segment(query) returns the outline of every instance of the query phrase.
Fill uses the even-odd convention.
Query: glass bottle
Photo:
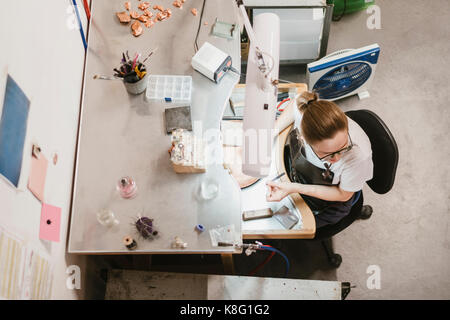
[[[137,187],[135,181],[130,177],[123,177],[118,181],[117,185],[117,189],[122,197],[126,199],[134,198],[137,192]]]
[[[99,223],[106,227],[111,227],[115,226],[119,224],[119,222],[115,217],[114,213],[111,210],[107,209],[102,209],[97,212],[97,219]]]

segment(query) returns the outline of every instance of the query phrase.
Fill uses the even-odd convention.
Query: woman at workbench
[[[372,178],[373,172],[372,152],[369,138],[357,123],[347,117],[343,111],[333,102],[319,99],[316,93],[304,92],[289,104],[277,120],[275,126],[281,131],[294,122],[293,130],[289,133],[288,140],[291,163],[291,168],[286,168],[289,173],[292,182],[267,182],[269,190],[266,201],[279,201],[291,193],[299,193],[314,213],[317,228],[330,224],[335,224],[349,213],[352,206],[357,200],[364,183]],[[363,211],[370,208],[363,207]]]

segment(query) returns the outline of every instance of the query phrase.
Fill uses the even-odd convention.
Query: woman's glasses
[[[336,157],[337,156],[345,154],[353,148],[353,144],[350,135],[348,135],[349,141],[349,142],[348,146],[341,149],[337,151],[326,155],[322,157],[318,157],[316,153],[316,156],[320,159],[318,160],[325,161],[330,160]],[[315,153],[314,149],[313,152]]]

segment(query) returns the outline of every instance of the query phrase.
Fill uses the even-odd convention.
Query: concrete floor
[[[377,0],[377,4],[381,9],[381,30],[370,30],[366,27],[367,13],[362,12],[342,17],[341,21],[332,23],[328,52],[346,48],[355,48],[377,42],[381,47],[381,55],[370,93],[372,98],[360,101],[355,96],[337,102],[345,111],[368,108],[378,114],[390,128],[398,144],[400,157],[394,188],[387,195],[377,195],[366,186],[364,190],[365,202],[373,205],[374,213],[370,220],[356,222],[334,238],[334,248],[345,260],[337,271],[317,270],[304,258],[303,245],[296,250],[297,244],[290,243],[283,245],[295,266],[292,271],[314,279],[349,281],[356,285],[347,299],[450,299],[450,205],[449,166],[450,146],[447,132],[450,125],[449,97],[450,37],[450,2],[443,0],[434,1],[402,0],[390,1]],[[381,289],[368,289],[366,283],[369,276],[366,272],[369,265],[379,265],[381,273]],[[282,73],[288,80],[298,81],[305,78],[296,74],[296,70],[283,68]]]
[[[374,215],[367,221],[358,221],[333,238],[335,250],[344,257],[340,269],[333,269],[328,266],[324,252],[320,244],[311,241],[291,240],[264,241],[283,251],[290,258],[291,270],[288,276],[292,278],[347,281],[355,285],[347,299],[450,299],[450,198],[449,173],[450,145],[446,130],[450,127],[449,104],[449,87],[450,25],[450,2],[446,0],[423,1],[413,0],[376,0],[377,5],[381,8],[381,30],[369,30],[365,24],[369,16],[366,11],[344,16],[341,21],[332,23],[328,52],[346,48],[356,48],[377,42],[381,47],[381,54],[369,98],[360,102],[356,96],[337,101],[344,111],[367,108],[378,114],[391,130],[398,144],[400,156],[395,185],[387,195],[377,195],[366,186],[364,193],[365,202],[374,208]],[[221,273],[220,257],[215,256],[154,256],[147,263],[153,271],[208,272]],[[266,258],[264,254],[248,256],[235,256],[236,275],[245,275]],[[269,277],[283,277],[284,261],[277,255],[257,275]],[[305,81],[304,66],[281,67],[280,78],[296,82]],[[367,284],[368,277],[367,268],[372,265],[380,266],[381,289],[368,289]],[[135,268],[129,260],[127,264],[119,264],[123,268]]]

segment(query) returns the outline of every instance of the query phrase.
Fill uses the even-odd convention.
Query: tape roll
[[[125,236],[123,240],[123,242],[126,248],[130,250],[133,250],[137,248],[137,244],[135,240],[130,236]]]

